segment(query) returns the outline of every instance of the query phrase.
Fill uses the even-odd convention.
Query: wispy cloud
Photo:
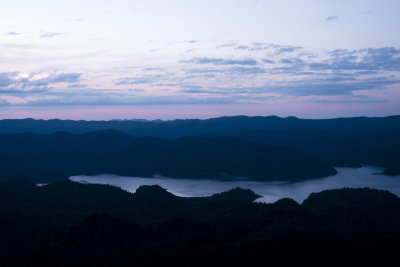
[[[14,36],[22,34],[17,32],[11,31],[9,32],[4,33],[7,35]]]
[[[325,18],[325,21],[330,22],[334,21],[338,19],[338,16],[329,16]]]
[[[63,92],[55,93],[51,93],[38,98],[26,99],[23,103],[19,103],[15,105],[42,106],[59,106],[104,105],[108,106],[119,105],[172,105],[189,104],[193,105],[202,104],[226,104],[237,103],[240,99],[238,96],[206,96],[198,97],[197,95],[185,94],[180,94],[164,96],[156,95],[140,95],[136,94],[130,95],[119,93],[109,93],[90,91],[82,92],[79,94],[72,92]],[[5,101],[6,106],[11,104],[7,101]]]
[[[350,104],[355,103],[380,103],[387,102],[387,100],[377,97],[362,95],[347,95],[349,96],[344,96],[325,98],[317,97],[306,101],[308,102],[329,103],[346,103]]]
[[[258,67],[231,67],[233,68],[229,68],[227,71],[235,73],[246,74],[253,74],[266,73],[266,70],[263,69]]]
[[[376,90],[383,89],[389,85],[400,83],[400,79],[380,78],[375,78],[360,80],[347,80],[340,77],[327,77],[323,78],[314,78],[285,82],[280,82],[273,84],[268,84],[256,87],[244,87],[241,89],[246,89],[246,92],[250,94],[275,93],[285,96],[346,96],[353,95],[353,92],[365,90]]]
[[[216,58],[200,57],[196,57],[188,60],[182,60],[178,62],[182,63],[203,64],[224,65],[251,65],[253,66],[258,64],[258,62],[254,59],[249,58],[245,59],[230,59]]]
[[[62,34],[63,33],[57,32],[42,32],[40,35],[41,38],[52,38]]]
[[[237,43],[235,42],[231,42],[229,43],[224,43],[216,46],[217,49],[220,48],[233,47],[237,45]]]
[[[252,42],[252,43],[244,45],[237,45],[235,48],[235,50],[239,50],[256,51],[260,51],[269,49],[273,47],[273,45],[269,43],[256,42]]]
[[[134,77],[121,78],[116,81],[115,84],[118,85],[126,85],[145,84],[151,84],[155,82],[161,82],[163,75],[159,74],[157,75],[145,75]]]
[[[286,53],[291,53],[296,51],[300,49],[301,49],[301,47],[291,46],[278,46],[277,48],[276,46],[275,54],[278,55]]]

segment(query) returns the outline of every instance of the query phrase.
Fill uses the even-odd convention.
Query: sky
[[[184,0],[87,0],[83,1],[17,0],[0,0],[0,119],[18,118],[107,120],[112,119],[153,119],[204,118],[239,115],[258,116],[294,116],[302,118],[320,118],[400,115],[400,1],[392,0],[291,0],[270,1],[264,0]]]

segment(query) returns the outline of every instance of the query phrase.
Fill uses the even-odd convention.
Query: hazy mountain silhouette
[[[166,138],[177,138],[188,136],[198,135],[211,132],[230,132],[256,130],[282,130],[305,129],[313,129],[335,131],[359,131],[364,130],[371,131],[400,129],[400,116],[395,116],[375,118],[360,117],[350,118],[324,119],[300,119],[293,117],[281,118],[276,116],[260,117],[235,116],[231,117],[222,117],[202,120],[198,119],[177,120],[156,122],[152,121],[143,122],[141,121],[84,121],[62,120],[55,119],[51,120],[15,119],[0,120],[0,133],[16,133],[21,132],[44,133],[52,133],[60,131],[65,131],[73,133],[81,133],[109,129],[115,129],[131,135],[139,137],[146,136],[156,136]]]

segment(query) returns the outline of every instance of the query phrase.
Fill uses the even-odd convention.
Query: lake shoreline
[[[359,168],[335,167],[338,172],[336,175],[317,179],[313,179],[297,182],[286,182],[282,181],[268,182],[257,181],[246,179],[225,180],[205,179],[179,179],[164,177],[142,178],[144,177],[127,177],[110,174],[106,174],[91,176],[82,175],[76,176],[71,176],[68,180],[79,182],[93,184],[106,184],[116,186],[130,192],[134,193],[140,185],[158,185],[166,189],[170,192],[181,197],[203,197],[222,192],[238,187],[252,190],[263,197],[256,201],[271,203],[283,198],[291,198],[298,202],[302,202],[310,193],[323,191],[329,189],[337,189],[346,187],[357,188],[367,187],[389,191],[400,197],[400,180],[395,176],[390,176],[382,174],[378,176],[376,173],[380,172],[383,168],[372,166],[363,166]]]

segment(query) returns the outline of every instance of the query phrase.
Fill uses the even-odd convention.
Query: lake
[[[300,203],[312,192],[319,192],[323,190],[347,187],[357,188],[358,187],[367,187],[388,190],[400,197],[400,176],[388,176],[375,173],[380,173],[384,170],[378,167],[366,166],[359,168],[348,168],[336,167],[338,172],[336,175],[319,179],[314,179],[295,183],[277,182],[263,182],[247,180],[235,180],[227,181],[204,179],[178,179],[161,177],[157,178],[125,177],[107,174],[92,176],[85,176],[83,175],[70,177],[70,180],[78,182],[98,184],[106,184],[119,187],[130,192],[135,192],[138,187],[142,185],[159,185],[175,195],[185,197],[194,197],[207,196],[229,190],[236,187],[253,190],[255,193],[264,196],[256,201],[270,203],[285,197],[291,198]]]

